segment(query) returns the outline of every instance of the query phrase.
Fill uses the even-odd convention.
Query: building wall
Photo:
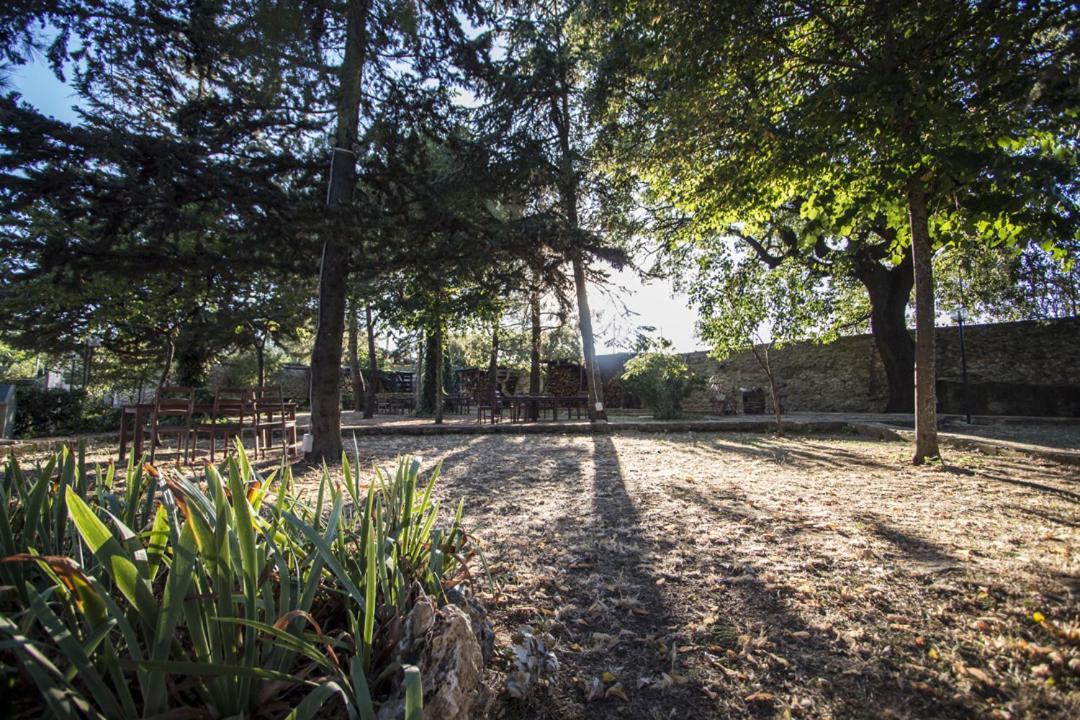
[[[887,387],[881,362],[870,334],[841,338],[830,344],[798,343],[772,352],[771,359],[778,378],[779,391],[786,411],[847,412],[881,412],[887,400]],[[969,384],[986,384],[989,389],[995,384],[1024,385],[1061,388],[1080,388],[1080,317],[1042,322],[1031,321],[967,326],[965,332]],[[721,388],[767,389],[767,380],[752,353],[747,351],[718,362],[702,351],[683,355],[689,367],[701,379],[717,378]],[[937,373],[939,381],[961,381],[961,366],[958,329],[953,326],[937,329]],[[683,406],[689,412],[706,412],[712,410],[712,392],[707,386],[696,389]],[[608,360],[614,356],[600,356],[597,365],[606,371],[604,379],[621,374],[621,364]],[[990,399],[987,411],[1011,414],[1008,406]]]

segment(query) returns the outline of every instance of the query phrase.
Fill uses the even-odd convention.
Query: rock
[[[480,707],[483,693],[482,678],[484,661],[480,641],[467,612],[456,604],[448,604],[436,612],[431,628],[425,638],[420,663],[424,693],[424,719],[429,720],[466,720],[471,717],[474,710]]]
[[[481,648],[483,664],[486,666],[490,661],[494,650],[495,635],[492,625],[488,620],[486,611],[476,599],[459,586],[449,590],[446,595],[448,602],[462,609],[468,616],[473,629]]]
[[[405,713],[405,702],[403,697],[394,697],[384,703],[376,714],[376,720],[403,720]]]
[[[426,594],[418,599],[406,618],[405,622],[404,635],[400,654],[411,659],[422,647],[425,637],[434,624],[436,611],[435,604]]]

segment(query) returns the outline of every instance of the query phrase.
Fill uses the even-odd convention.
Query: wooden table
[[[123,406],[121,414],[119,459],[122,463],[126,458],[126,454],[129,432],[133,432],[133,443],[135,455],[137,461],[143,457],[144,433],[146,429],[146,421],[151,415],[155,407],[154,403],[137,403]],[[214,409],[214,403],[195,403],[192,410],[195,415],[212,416]],[[295,421],[297,407],[295,403],[286,402],[284,406],[287,418]]]
[[[547,395],[515,395],[510,399],[513,404],[512,415],[512,421],[538,421],[542,408],[550,408],[552,413],[552,420],[557,422],[560,407],[567,409],[567,419],[571,418],[571,412],[576,409],[580,419],[582,409],[587,410],[588,396],[584,395],[561,396]]]

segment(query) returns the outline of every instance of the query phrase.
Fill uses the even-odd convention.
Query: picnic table
[[[537,395],[524,394],[511,396],[511,422],[538,421],[545,410],[550,410],[553,421],[557,421],[560,407],[566,410],[567,419],[571,418],[572,413],[576,412],[577,418],[581,418],[583,409],[587,411],[588,403],[588,395]]]
[[[133,435],[132,440],[136,458],[141,458],[143,454],[144,434],[147,419],[153,412],[155,406],[153,402],[127,404],[123,406],[121,414],[119,458],[121,462],[125,461],[129,432]],[[197,415],[210,416],[214,413],[214,403],[194,403],[192,412]],[[284,405],[285,412],[288,419],[295,421],[297,405],[287,401]]]

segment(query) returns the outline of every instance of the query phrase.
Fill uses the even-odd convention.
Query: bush
[[[84,390],[43,389],[28,383],[20,383],[16,390],[16,415],[14,425],[14,436],[21,438],[75,434],[80,431],[83,409],[87,396]]]
[[[79,433],[117,431],[120,423],[120,409],[89,401],[86,391],[82,389],[42,389],[31,383],[19,383],[16,392],[16,415],[13,432],[16,438],[26,438],[71,435]]]
[[[289,467],[261,477],[241,449],[221,471],[208,464],[203,481],[132,464],[122,478],[114,466],[91,471],[76,454],[63,450],[44,467],[26,473],[12,458],[0,482],[6,502],[0,505],[0,583],[12,589],[0,599],[0,668],[9,692],[11,715],[40,714],[42,701],[53,717],[142,718],[185,711],[192,716],[278,718],[312,718],[320,707],[332,716],[372,718],[380,704],[404,695],[407,717],[418,717],[421,692],[416,669],[402,665],[402,643],[413,642],[401,624],[419,600],[446,601],[445,591],[469,576],[465,563],[476,552],[461,525],[462,505],[448,524],[439,524],[439,503],[431,498],[439,467],[422,483],[417,460],[401,459],[393,476],[378,471],[364,483],[344,462],[342,482],[331,480],[325,468],[313,504],[305,503],[294,490]]]
[[[627,362],[622,377],[629,390],[639,397],[646,406],[651,409],[656,419],[673,419],[679,417],[682,411],[682,402],[689,394],[693,386],[693,379],[688,367],[682,359],[669,351],[663,345],[640,353]]]

